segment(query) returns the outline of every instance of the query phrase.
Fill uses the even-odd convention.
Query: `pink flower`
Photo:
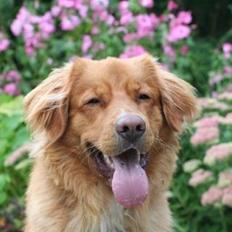
[[[13,22],[10,27],[12,32],[15,36],[19,36],[22,32],[24,24],[28,21],[31,16],[30,12],[23,6],[22,6],[19,11],[17,15],[15,20]]]
[[[131,12],[127,12],[123,14],[122,15],[120,19],[121,26],[122,25],[126,25],[132,22],[133,20],[133,14]]]
[[[78,11],[81,17],[83,18],[87,17],[88,11],[88,6],[81,4],[80,4],[77,9],[78,9]]]
[[[224,43],[222,47],[225,59],[227,59],[231,56],[232,50],[232,44],[230,43]]]
[[[139,3],[144,7],[148,8],[152,8],[154,5],[153,0],[140,0]]]
[[[42,16],[40,22],[39,21],[39,26],[41,33],[44,39],[45,38],[49,38],[51,34],[55,31],[55,27],[54,22],[52,16],[50,12],[48,12]]]
[[[12,31],[13,35],[18,36],[21,34],[23,27],[23,25],[21,21],[17,19],[15,19],[11,25],[11,33]]]
[[[224,143],[216,145],[215,145],[208,149],[204,158],[204,163],[208,165],[212,165],[215,164],[216,161],[225,160],[232,155],[232,143]]]
[[[68,8],[70,8],[74,6],[74,0],[58,0],[58,5],[61,6]]]
[[[232,44],[230,43],[224,43],[223,46],[223,51],[224,53],[228,53],[232,52]]]
[[[61,7],[59,6],[55,6],[57,5],[53,6],[51,9],[51,13],[53,15],[51,16],[58,17],[61,12]]]
[[[74,28],[80,24],[80,20],[79,20],[78,16],[70,15],[72,16],[63,16],[61,19],[61,29],[65,31],[70,31],[74,29]]]
[[[202,169],[199,169],[193,173],[189,181],[189,185],[194,186],[192,187],[196,187],[196,186],[206,182],[210,180],[212,176],[212,173],[210,171],[206,171]]]
[[[41,23],[43,16],[31,15],[30,16],[26,22],[27,24],[31,23],[29,24],[37,24]]]
[[[220,122],[221,122],[223,118],[222,117],[218,115],[216,115],[209,117],[205,117],[197,121],[196,121],[194,125],[199,128],[199,127],[203,128],[204,127],[213,127],[218,126]]]
[[[106,22],[106,24],[110,26],[114,24],[115,20],[115,19],[112,15],[108,15]]]
[[[183,23],[184,24],[190,24],[192,20],[192,17],[191,12],[186,11],[183,11],[179,12],[179,13],[177,17],[178,22],[181,24]]]
[[[109,3],[109,0],[90,0],[90,3],[91,7],[93,10],[98,12],[104,10],[108,7]]]
[[[113,16],[114,15],[109,14],[107,10],[105,9],[100,10],[102,11],[98,11],[94,12],[92,18],[93,16],[93,21],[96,22],[99,20],[102,22],[106,23],[108,25],[112,25],[114,23],[115,19]]]
[[[43,38],[49,38],[50,35],[54,32],[55,32],[55,27],[53,23],[51,22],[41,22],[39,26],[40,29],[43,36]]]
[[[23,35],[25,40],[28,40],[26,39],[30,38],[34,36],[34,29],[33,25],[29,22],[28,22],[24,24],[23,29]]]
[[[174,1],[170,0],[168,3],[168,7],[167,5],[168,10],[174,10],[178,8],[178,6]]]
[[[190,35],[191,31],[189,27],[184,25],[179,25],[171,28],[169,33],[167,37],[168,41],[171,42],[175,42],[188,37]]]
[[[90,36],[89,35],[85,35],[83,38],[82,49],[82,51],[84,54],[88,52],[88,51],[92,45],[92,40]]]
[[[232,186],[229,187],[224,189],[223,192],[222,202],[224,205],[232,207]]]
[[[8,83],[10,84],[6,84],[3,89],[4,92],[8,94],[13,96],[18,95],[18,92],[17,87],[15,83]]]
[[[8,49],[9,45],[10,45],[10,41],[8,39],[4,38],[2,39],[0,39],[0,52],[2,52]]]
[[[186,161],[183,166],[183,170],[187,173],[191,173],[197,169],[201,164],[201,161],[197,159],[193,159]]]
[[[226,170],[220,173],[219,175],[218,184],[216,184],[220,187],[224,187],[227,186],[232,185],[232,170],[230,169],[228,170]]]
[[[219,188],[215,187],[211,187],[209,190],[202,195],[201,200],[202,205],[214,204],[215,203],[221,200],[223,193],[223,191]]]
[[[127,47],[125,51],[119,56],[122,58],[128,58],[138,56],[145,53],[146,51],[142,46],[138,45],[132,45],[128,47]]]
[[[171,58],[175,58],[176,56],[175,50],[169,45],[165,44],[167,45],[164,45],[163,49],[165,54],[169,57]]]
[[[198,145],[205,143],[213,142],[218,140],[219,135],[219,131],[218,127],[205,127],[201,128],[198,128],[191,138],[191,144],[195,146]]]
[[[20,81],[21,77],[19,73],[15,70],[12,70],[8,72],[5,74],[5,79],[9,81],[18,82]]]
[[[119,8],[120,13],[121,15],[124,14],[124,13],[129,11],[129,2],[127,1],[120,1],[118,6]]]
[[[16,17],[19,21],[21,21],[22,24],[27,21],[28,21],[28,19],[31,15],[30,13],[25,6],[22,6],[19,11]]]
[[[143,14],[141,14],[136,17],[137,31],[138,38],[141,38],[152,35],[152,34],[154,31],[154,30],[158,25],[159,21],[157,17],[153,14],[149,15]]]

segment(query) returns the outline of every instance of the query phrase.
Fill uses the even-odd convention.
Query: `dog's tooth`
[[[110,160],[108,156],[104,155],[104,158],[107,164],[108,165],[112,168],[114,168],[112,161]]]

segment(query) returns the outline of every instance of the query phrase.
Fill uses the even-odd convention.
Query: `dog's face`
[[[85,155],[92,160],[98,172],[107,177],[112,179],[112,187],[116,200],[126,207],[134,206],[144,201],[148,192],[148,180],[145,170],[152,150],[160,141],[163,128],[169,128],[170,133],[179,132],[184,120],[192,117],[196,109],[195,102],[191,87],[186,83],[173,75],[163,70],[155,63],[151,57],[147,55],[131,59],[124,59],[110,58],[99,61],[93,61],[79,58],[73,63],[52,73],[50,77],[28,95],[25,101],[28,122],[36,134],[44,134],[47,138],[48,143],[54,144],[59,141],[71,147],[76,147],[82,159]]]

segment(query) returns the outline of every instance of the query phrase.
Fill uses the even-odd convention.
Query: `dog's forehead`
[[[83,71],[83,77],[87,81],[91,81],[93,82],[98,81],[111,82],[109,83],[116,82],[113,84],[115,84],[121,81],[125,81],[126,79],[135,80],[142,80],[144,77],[144,67],[143,63],[135,59],[127,59],[111,58],[107,58],[107,59],[96,61],[90,60],[86,62],[85,67]]]

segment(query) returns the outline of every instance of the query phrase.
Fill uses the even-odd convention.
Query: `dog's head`
[[[90,157],[98,172],[112,179],[112,187],[115,197],[122,205],[129,207],[143,202],[148,192],[148,179],[145,171],[151,151],[162,139],[162,131],[167,131],[171,134],[180,133],[184,121],[191,119],[196,111],[196,104],[192,87],[184,81],[164,70],[148,54],[137,58],[127,59],[110,58],[103,60],[95,61],[79,58],[74,62],[52,72],[49,77],[25,97],[25,106],[28,124],[36,136],[44,136],[49,145],[60,143],[77,149],[80,157],[86,156]]]

